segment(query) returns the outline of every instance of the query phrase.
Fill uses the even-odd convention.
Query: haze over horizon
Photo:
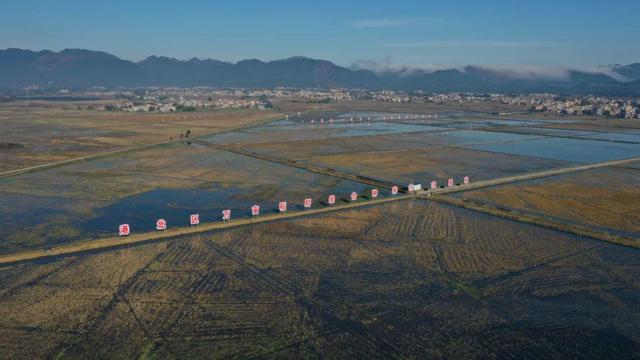
[[[396,68],[405,66],[424,69],[433,69],[474,65],[496,68],[555,70],[570,67],[587,69],[602,65],[640,62],[640,48],[633,46],[634,34],[640,33],[640,25],[636,20],[640,2],[627,0],[617,1],[615,6],[606,1],[515,2],[501,0],[479,6],[474,2],[463,1],[452,4],[412,1],[401,4],[374,4],[358,1],[345,4],[335,1],[311,4],[283,1],[264,3],[210,3],[203,1],[189,1],[177,6],[165,1],[130,4],[120,0],[101,3],[88,3],[73,1],[41,1],[36,4],[9,0],[0,14],[0,48],[47,49],[57,51],[67,48],[81,48],[104,51],[128,60],[139,61],[151,55],[175,57],[179,59],[208,58],[232,62],[254,58],[266,61],[298,55],[328,60],[342,66],[359,66],[369,68]]]

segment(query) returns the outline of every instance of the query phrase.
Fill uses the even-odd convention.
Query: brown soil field
[[[598,119],[591,121],[581,121],[573,123],[555,124],[549,124],[541,127],[589,131],[614,132],[640,133],[640,122],[634,120],[614,119]]]
[[[176,138],[190,129],[194,136],[206,134],[279,117],[280,113],[264,111],[222,111],[160,114],[86,111],[61,108],[61,105],[41,104],[36,103],[31,106],[12,104],[0,104],[0,126],[2,130],[2,139],[0,143],[0,172],[95,154],[132,146],[163,141]]]
[[[378,152],[365,152],[353,154],[344,154],[312,157],[306,161],[316,165],[402,184],[412,182],[421,182],[425,185],[432,180],[437,180],[440,185],[444,185],[443,181],[451,177],[460,181],[464,176],[469,176],[473,180],[484,180],[566,166],[571,163],[561,161],[472,150],[460,148],[438,147],[426,147],[409,150]]]
[[[534,213],[584,225],[602,228],[635,237],[640,237],[640,182],[640,171],[635,163],[622,167],[604,168],[514,184],[504,185],[485,189],[469,191],[456,194],[460,198],[480,203],[487,203],[504,208]]]
[[[306,160],[316,156],[335,155],[347,155],[363,153],[373,153],[420,149],[428,147],[428,145],[424,143],[416,141],[402,141],[400,135],[379,135],[377,136],[364,136],[342,137],[326,139],[314,139],[286,141],[274,141],[255,143],[239,143],[227,145],[232,149],[241,149],[281,159],[298,160]]]
[[[289,221],[255,225],[231,231],[198,235],[181,240],[0,268],[0,358],[470,358],[632,358],[640,356],[640,312],[636,304],[640,294],[640,262],[637,250],[581,238],[425,201],[412,201]]]

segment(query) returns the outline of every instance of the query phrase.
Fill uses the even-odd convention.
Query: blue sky
[[[125,59],[139,60],[151,54],[176,57],[182,59],[195,57],[235,61],[247,58],[269,60],[298,55],[327,59],[346,66],[359,62],[424,67],[442,67],[463,65],[557,67],[566,66],[591,67],[601,64],[640,62],[640,0],[635,0],[475,1],[331,1],[141,1],[3,0],[0,10],[0,48],[14,47],[36,49],[84,48],[107,51]]]

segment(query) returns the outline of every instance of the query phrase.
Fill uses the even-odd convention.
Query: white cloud
[[[569,76],[569,69],[559,66],[541,66],[519,65],[494,65],[490,66],[477,66],[480,68],[492,71],[506,77],[514,79],[530,80],[541,79],[549,80],[560,79],[567,79]]]
[[[413,64],[398,64],[393,62],[391,56],[387,56],[383,61],[379,61],[367,59],[361,59],[354,62],[351,67],[353,69],[367,69],[379,73],[391,72],[402,76],[406,76],[421,72],[431,73],[440,70],[457,70],[462,72],[466,72],[466,66],[447,64],[419,63]],[[569,69],[558,66],[540,66],[518,65],[481,65],[474,67],[493,72],[498,75],[508,78],[526,80],[560,80],[569,78]]]
[[[377,73],[393,72],[402,75],[411,75],[417,72],[432,72],[438,70],[443,70],[457,68],[455,65],[449,64],[420,63],[418,64],[399,64],[394,62],[391,55],[387,55],[383,61],[379,61],[371,59],[356,59],[351,66],[352,69],[364,69],[371,70]]]

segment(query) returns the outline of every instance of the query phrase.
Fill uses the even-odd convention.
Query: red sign
[[[285,201],[283,201],[279,203],[278,207],[280,212],[284,212],[287,211],[287,202]]]
[[[304,200],[304,208],[311,208],[312,204],[312,200],[311,198],[307,198],[305,199]]]
[[[414,187],[414,183],[413,185],[412,183],[408,185],[408,190],[409,192],[413,192],[415,190]]]
[[[161,230],[166,230],[167,226],[167,224],[166,220],[162,219],[158,219],[156,222],[156,229],[160,231]]]
[[[256,216],[259,215],[260,211],[260,206],[258,205],[253,205],[251,208],[251,209],[252,216]]]
[[[229,220],[230,220],[231,216],[231,210],[227,209],[222,211],[222,218],[224,221]]]
[[[350,197],[351,199],[351,201],[356,201],[358,196],[359,195],[355,192],[352,192]]]
[[[198,225],[200,222],[199,214],[193,214],[191,215],[190,216],[190,224],[191,226]]]
[[[463,180],[464,185],[465,184],[469,184],[470,181],[468,176],[465,176]]]
[[[119,235],[122,236],[128,236],[130,233],[130,228],[129,224],[123,224],[119,225]]]
[[[391,191],[392,195],[396,195],[398,192],[398,187],[396,186],[392,186],[392,187]]]
[[[379,194],[379,190],[377,189],[372,189],[371,192],[371,196],[373,199],[377,198]]]
[[[431,189],[436,189],[437,187],[437,182],[435,181],[431,181],[430,185]]]
[[[332,205],[335,204],[336,199],[335,195],[331,194],[330,196],[329,194],[328,200],[328,204]]]
[[[455,179],[452,178],[448,179],[447,186],[449,187],[453,187],[454,185],[454,180]]]

